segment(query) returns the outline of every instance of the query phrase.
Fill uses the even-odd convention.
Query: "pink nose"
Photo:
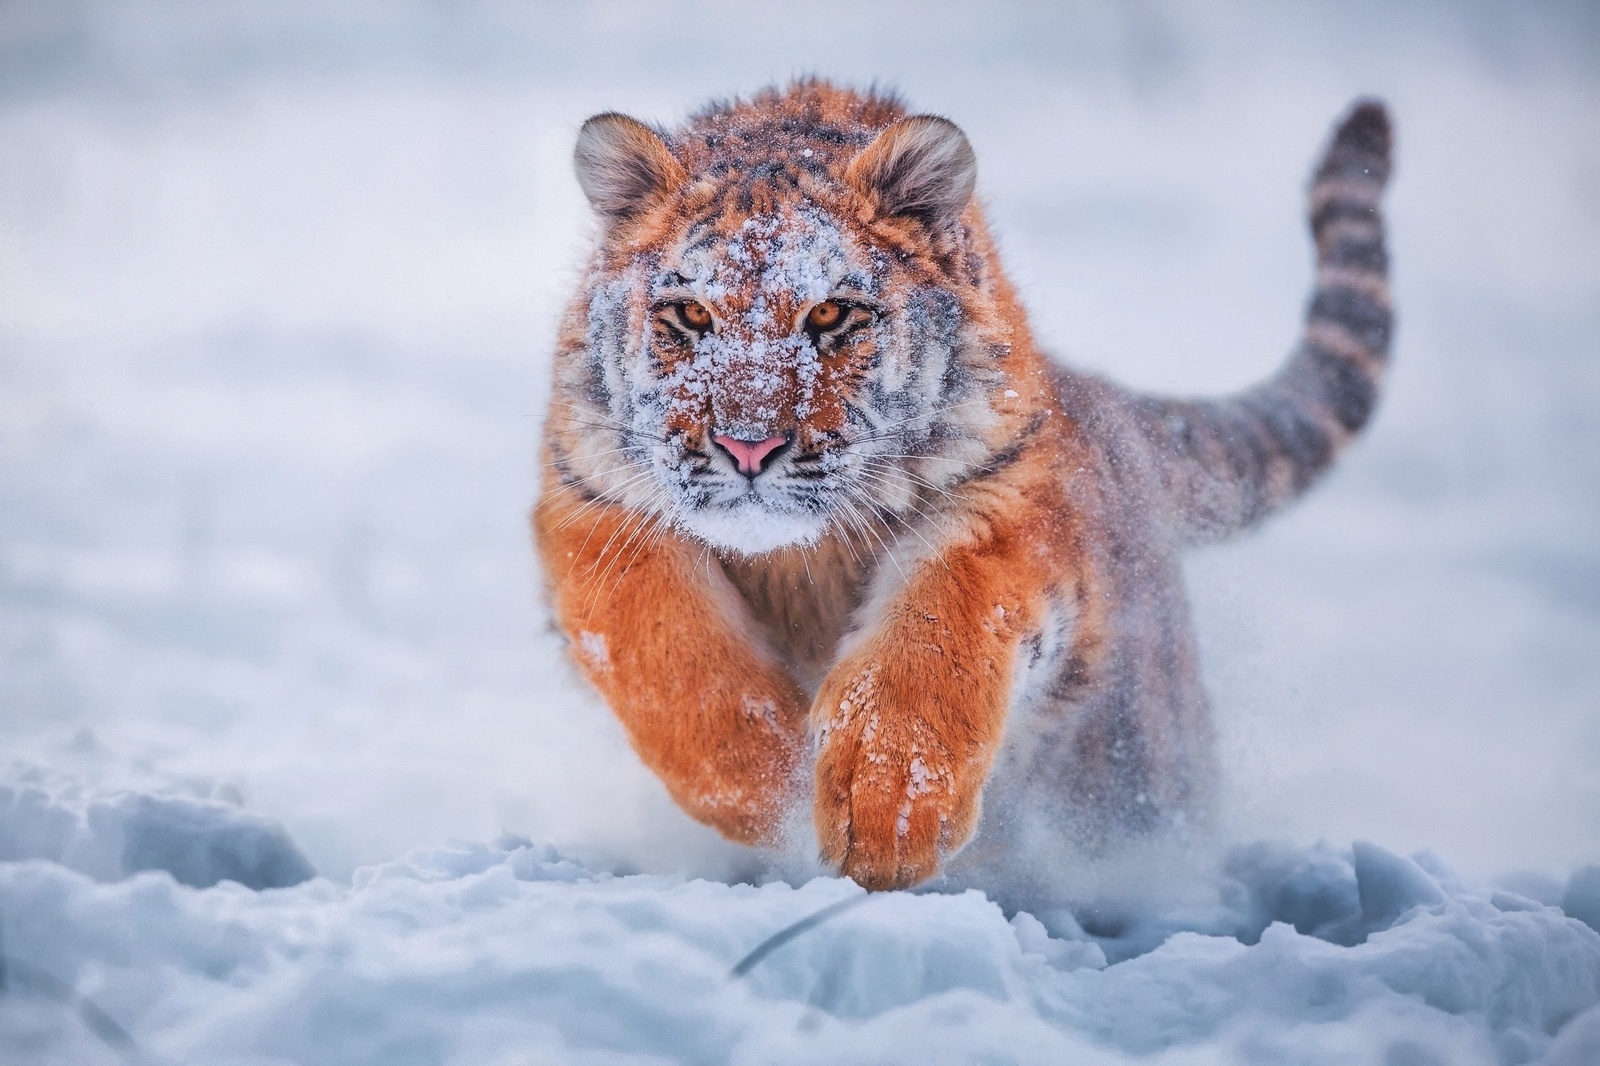
[[[753,477],[761,472],[768,457],[787,442],[786,436],[772,436],[760,441],[744,441],[726,434],[716,434],[713,438],[714,442],[728,452],[735,459],[739,473]]]

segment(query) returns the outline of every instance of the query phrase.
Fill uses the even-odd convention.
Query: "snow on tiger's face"
[[[932,288],[904,295],[892,285],[882,255],[853,241],[827,213],[800,203],[774,215],[751,215],[728,234],[690,232],[654,264],[640,263],[596,293],[590,304],[591,342],[608,370],[611,418],[626,425],[624,454],[654,475],[642,480],[678,527],[714,545],[751,553],[812,541],[834,524],[858,523],[877,511],[899,512],[910,506],[932,433],[937,427],[927,415],[944,401],[945,367],[958,340],[961,311],[954,297]]]
[[[824,202],[799,190],[799,178],[784,196],[761,196],[762,210],[748,210],[748,197],[714,197],[706,210],[668,212],[669,220],[591,281],[586,310],[587,379],[573,417],[588,458],[570,449],[563,463],[595,494],[642,510],[713,546],[749,555],[812,542],[832,529],[847,530],[915,513],[920,495],[939,491],[984,458],[975,430],[987,416],[981,355],[971,351],[960,287],[929,261],[906,256],[872,227],[838,209],[849,189]]]

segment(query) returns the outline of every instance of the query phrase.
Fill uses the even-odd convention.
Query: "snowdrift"
[[[840,878],[749,885],[591,870],[519,837],[415,851],[404,860],[360,869],[349,887],[315,877],[281,827],[225,804],[127,793],[76,809],[36,788],[0,791],[0,911],[12,993],[0,998],[0,1041],[10,1063],[90,1063],[142,1055],[149,1061],[227,1064],[761,1062],[1589,1063],[1600,1050],[1600,934],[1569,913],[1596,920],[1600,867],[1579,871],[1557,905],[1491,886],[1466,884],[1434,857],[1405,858],[1366,842],[1347,849],[1257,843],[1229,849],[1209,882],[1162,909],[1121,913],[1104,905],[1009,916],[981,893],[881,893],[793,938],[736,978],[733,966],[776,931],[862,891]],[[75,1013],[69,987],[88,999]]]

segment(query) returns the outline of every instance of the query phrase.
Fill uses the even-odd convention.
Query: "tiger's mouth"
[[[822,537],[830,525],[826,509],[808,509],[796,507],[793,501],[763,495],[753,483],[739,496],[679,511],[674,522],[679,530],[717,549],[729,550],[742,555],[758,555],[784,548],[809,546]]]

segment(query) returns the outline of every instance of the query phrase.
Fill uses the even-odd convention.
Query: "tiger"
[[[588,118],[575,138],[575,175],[597,219],[595,245],[559,324],[532,528],[554,621],[579,671],[615,713],[632,748],[686,814],[737,843],[781,851],[800,839],[825,866],[872,891],[909,888],[960,869],[968,853],[1002,865],[1035,847],[1039,825],[1081,846],[1210,824],[1217,804],[1216,744],[1182,580],[1181,551],[1249,529],[1307,491],[1371,418],[1387,364],[1393,322],[1380,198],[1391,170],[1391,124],[1381,101],[1359,99],[1335,129],[1309,186],[1316,277],[1301,336],[1284,365],[1263,382],[1228,398],[1182,399],[1137,393],[1053,359],[1039,344],[976,197],[977,159],[962,129],[945,117],[911,113],[898,96],[807,79],[705,107],[677,128],[654,127],[616,112]]]

